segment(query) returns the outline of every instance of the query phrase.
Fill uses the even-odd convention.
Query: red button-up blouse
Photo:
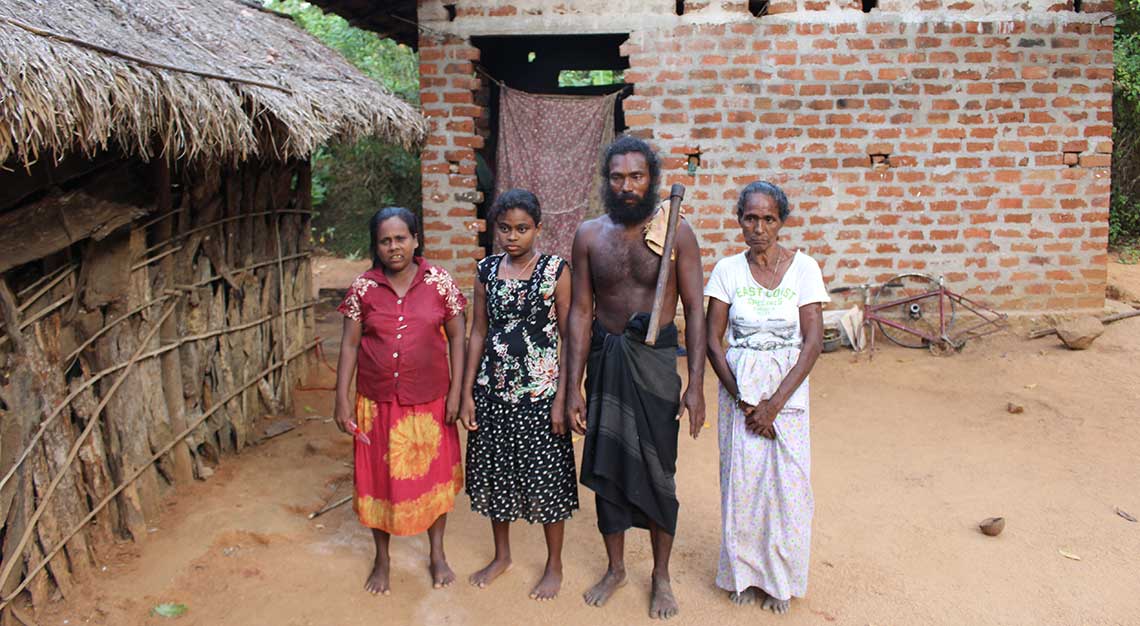
[[[377,402],[397,401],[401,405],[424,404],[445,395],[450,385],[449,361],[444,323],[462,312],[468,302],[446,271],[416,257],[417,272],[406,294],[399,298],[381,269],[368,270],[353,282],[338,309],[342,314],[362,324],[362,336],[358,353],[357,392]]]

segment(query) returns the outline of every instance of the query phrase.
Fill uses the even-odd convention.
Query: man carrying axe
[[[684,187],[675,184],[670,206],[658,212],[657,193],[661,175],[658,157],[644,141],[624,135],[607,148],[602,167],[605,215],[583,222],[575,234],[572,251],[572,296],[566,366],[566,413],[575,432],[586,435],[580,481],[595,492],[598,522],[609,560],[607,573],[583,595],[588,605],[602,606],[625,581],[624,532],[634,526],[650,530],[654,561],[649,616],[666,620],[679,613],[667,570],[679,511],[674,479],[680,417],[688,410],[690,435],[696,439],[706,418],[702,392],[706,347],[702,302],[703,280],[699,245],[692,228],[677,215]],[[678,330],[672,321],[679,296],[684,308],[689,381],[682,398],[680,377],[676,371]],[[585,368],[588,400],[579,392]]]

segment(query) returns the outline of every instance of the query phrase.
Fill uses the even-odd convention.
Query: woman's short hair
[[[738,197],[736,208],[736,212],[738,219],[742,217],[748,202],[749,195],[757,193],[770,197],[775,203],[778,211],[778,215],[781,222],[785,221],[790,213],[790,209],[786,195],[779,187],[772,183],[765,181],[754,181],[743,188]]]
[[[372,269],[379,269],[383,265],[377,252],[379,227],[385,221],[392,218],[397,218],[404,222],[411,234],[417,238],[417,246],[415,254],[419,255],[421,250],[422,242],[418,220],[414,213],[403,207],[390,206],[379,210],[369,219],[370,248],[372,259]]]
[[[541,210],[538,198],[529,189],[509,189],[498,196],[487,213],[487,223],[493,225],[507,210],[518,209],[525,211],[533,220],[536,225],[541,224]]]

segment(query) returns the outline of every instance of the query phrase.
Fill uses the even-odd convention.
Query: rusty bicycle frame
[[[989,308],[968,297],[952,291],[945,284],[944,277],[918,273],[907,273],[897,275],[878,285],[863,284],[857,287],[841,287],[830,289],[831,294],[859,290],[863,292],[863,324],[870,327],[870,349],[874,351],[876,328],[891,342],[907,348],[927,348],[934,354],[944,354],[960,351],[969,339],[991,334],[1006,328],[1007,315]],[[892,289],[902,287],[902,281],[908,278],[916,278],[936,285],[927,290],[880,302],[877,298]],[[916,327],[916,323],[923,318],[923,310],[919,302],[937,298],[937,326],[931,320],[927,322],[934,330],[928,331]],[[959,306],[974,315],[975,321],[965,328],[954,330],[955,310]],[[913,336],[919,340],[917,345],[898,340],[885,330],[884,326]],[[909,327],[897,317],[885,316],[883,312],[904,307],[907,314],[906,320],[914,323]],[[871,302],[873,294],[877,301]]]

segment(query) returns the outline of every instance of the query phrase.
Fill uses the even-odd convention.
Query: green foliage
[[[1109,242],[1112,247],[1123,247],[1136,244],[1138,236],[1140,236],[1140,203],[1125,195],[1113,195],[1110,212],[1109,227]]]
[[[1118,248],[1128,248],[1140,242],[1140,0],[1116,0],[1117,20],[1114,33],[1115,88],[1113,101],[1114,117],[1112,183],[1109,229],[1109,245]]]
[[[619,70],[564,70],[559,73],[559,87],[600,86],[624,83],[623,71]]]
[[[355,143],[333,143],[317,150],[313,155],[313,202],[316,212],[313,222],[313,234],[320,244],[334,253],[350,256],[366,256],[369,240],[367,221],[377,209],[395,205],[409,208],[418,215],[422,213],[420,166],[419,155],[375,139],[367,138]],[[407,102],[419,104],[418,55],[407,46],[354,27],[337,15],[324,13],[319,8],[301,0],[266,0],[265,7],[291,15],[298,24],[326,45],[342,54],[351,64]]]
[[[318,179],[328,181],[326,194],[319,213],[313,220],[314,233],[324,247],[340,255],[366,255],[369,243],[369,234],[366,227],[369,219],[377,210],[389,206],[403,206],[419,214],[421,210],[421,185],[419,156],[375,139],[364,139],[355,143],[337,143],[327,146],[314,161],[314,184]]]
[[[354,66],[371,78],[381,83],[393,93],[409,102],[418,103],[419,91],[418,57],[411,49],[390,39],[380,37],[374,33],[353,27],[344,19],[334,14],[326,14],[319,8],[301,0],[266,0],[265,7],[290,15],[303,28],[327,46],[339,52]]]

